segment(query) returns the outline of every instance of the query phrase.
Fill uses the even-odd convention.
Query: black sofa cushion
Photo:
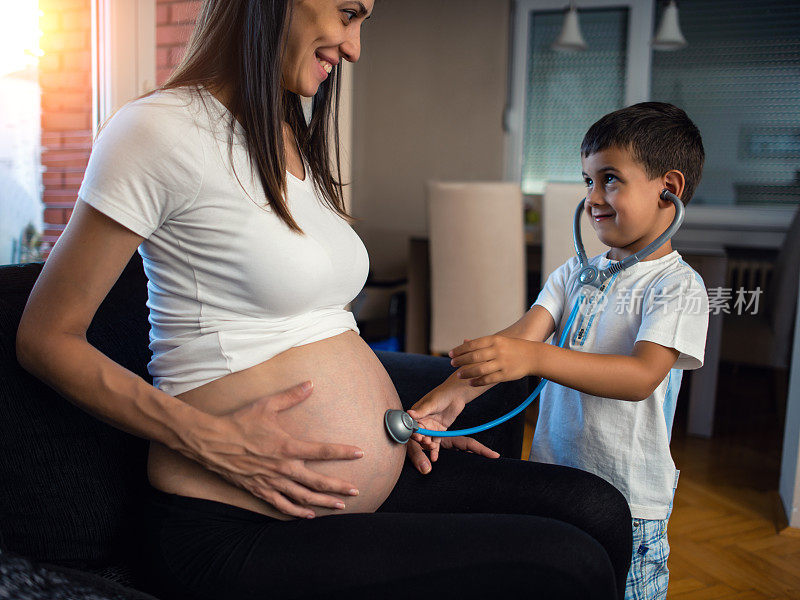
[[[105,424],[76,407],[21,368],[16,360],[15,343],[18,322],[31,289],[42,267],[41,263],[0,267],[2,290],[0,294],[0,547],[39,561],[58,563],[84,568],[128,561],[128,551],[137,531],[124,516],[136,505],[146,482],[146,442]],[[125,271],[100,307],[87,335],[89,341],[108,356],[149,381],[146,365],[149,359],[146,296],[146,283],[139,255],[135,254]]]

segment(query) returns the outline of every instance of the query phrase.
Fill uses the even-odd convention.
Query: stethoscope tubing
[[[536,399],[548,381],[542,378],[535,389],[527,399],[513,410],[502,416],[487,423],[474,427],[457,430],[453,430],[439,431],[422,428],[417,429],[414,433],[419,433],[433,437],[454,437],[466,435],[471,435],[486,430],[502,423],[512,418],[521,412]],[[566,325],[562,333],[558,346],[563,348],[584,297],[582,293],[576,301]]]

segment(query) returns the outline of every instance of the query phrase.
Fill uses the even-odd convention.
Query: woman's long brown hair
[[[291,20],[291,0],[204,0],[183,59],[159,90],[188,86],[202,86],[213,92],[226,88],[230,93],[229,152],[231,156],[235,123],[237,119],[244,132],[251,161],[257,170],[270,206],[291,229],[302,233],[286,205],[286,159],[283,140],[283,121],[287,122],[296,139],[302,157],[310,167],[310,176],[331,208],[345,219],[354,220],[346,212],[343,202],[338,129],[338,113],[341,73],[338,64],[313,97],[311,120],[306,123],[299,96],[282,88],[281,79],[285,39]]]

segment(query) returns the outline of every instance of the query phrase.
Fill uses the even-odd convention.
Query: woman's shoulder
[[[118,110],[103,124],[98,133],[98,139],[110,132],[151,138],[155,141],[173,138],[196,127],[196,119],[191,97],[184,90],[158,90],[146,96],[129,101]]]
[[[90,158],[85,172],[83,190],[101,189],[106,196],[112,188],[131,188],[131,181],[156,181],[160,187],[183,194],[186,189],[196,189],[198,180],[202,182],[205,162],[204,143],[190,111],[186,105],[188,99],[180,93],[166,91],[154,93],[128,102],[108,119],[95,138]]]
[[[203,184],[205,169],[205,151],[196,131],[191,114],[187,112],[185,99],[174,93],[154,93],[127,103],[109,119],[96,138],[78,195],[85,201],[140,235],[147,237],[171,216],[188,207],[194,200]]]
[[[135,162],[181,161],[187,159],[195,164],[202,156],[201,126],[198,122],[197,111],[190,91],[183,89],[170,90],[160,90],[128,102],[118,110],[102,125],[95,139],[93,150],[128,161],[135,158]]]

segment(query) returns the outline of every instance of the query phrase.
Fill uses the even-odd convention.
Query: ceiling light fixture
[[[577,10],[571,1],[569,7],[565,15],[560,35],[551,46],[551,49],[558,51],[565,51],[572,52],[585,50],[588,47],[581,33],[578,18]]]
[[[678,9],[675,0],[671,0],[663,12],[661,21],[656,34],[651,43],[653,49],[670,51],[685,48],[688,44],[681,31],[679,24]]]

